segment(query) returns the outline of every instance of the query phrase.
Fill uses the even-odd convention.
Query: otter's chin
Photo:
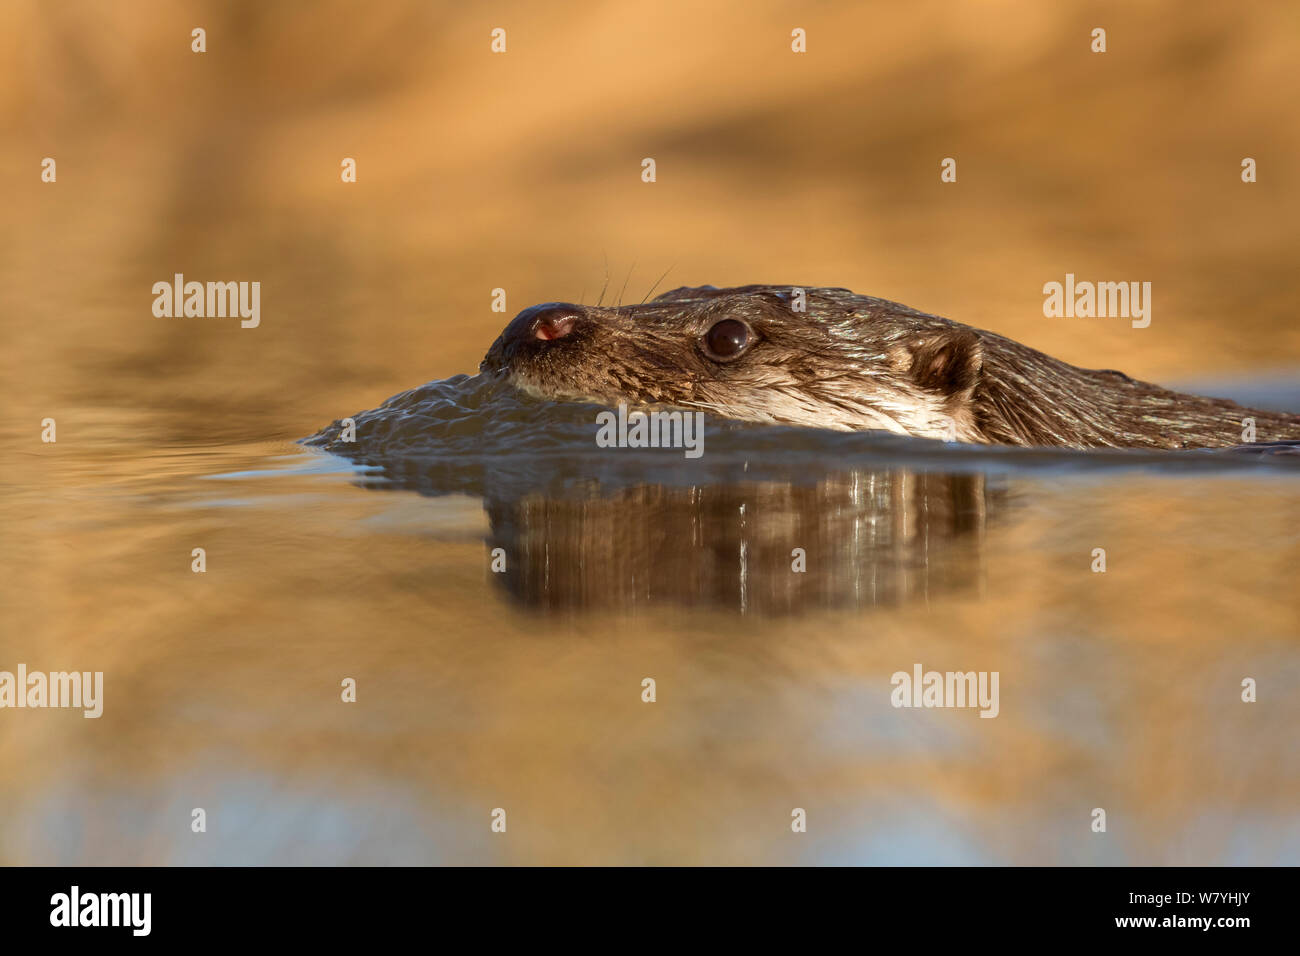
[[[615,405],[620,401],[629,401],[625,398],[611,399],[557,380],[551,376],[539,376],[525,369],[510,366],[506,366],[495,373],[507,384],[532,398],[547,401],[605,405]]]

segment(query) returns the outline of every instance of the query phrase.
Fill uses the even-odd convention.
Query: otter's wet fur
[[[973,443],[1046,446],[1184,449],[1235,446],[1243,441],[1244,419],[1254,418],[1257,442],[1300,440],[1300,415],[1246,408],[1231,401],[1176,392],[1114,371],[1077,368],[1013,340],[898,304],[836,288],[755,285],[733,288],[678,288],[643,304],[604,308],[551,302],[520,312],[493,344],[481,364],[482,372],[507,376],[516,386],[545,398],[705,410],[733,419],[847,430],[876,430]],[[751,337],[739,353],[723,360],[710,355],[705,335],[723,319],[742,322]],[[796,290],[804,290],[806,311],[795,311]]]

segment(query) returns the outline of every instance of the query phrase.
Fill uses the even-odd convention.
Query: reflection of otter
[[[983,444],[1177,449],[1233,446],[1242,442],[1246,419],[1252,420],[1254,441],[1300,440],[1300,416],[1245,408],[1229,401],[1175,392],[1113,371],[1080,369],[1007,338],[889,302],[839,289],[750,286],[727,289],[682,287],[645,304],[603,308],[552,302],[520,312],[492,345],[480,366],[543,398],[704,409],[727,418],[848,430],[875,430]]]
[[[605,493],[534,494],[486,502],[491,524],[489,548],[504,548],[507,571],[491,575],[525,605],[547,609],[572,608],[627,609],[658,603],[713,606],[769,614],[833,607],[897,604],[979,584],[982,569],[983,530],[993,500],[983,475],[919,473],[903,470],[838,472],[808,486],[772,481],[687,487],[642,484]],[[806,572],[793,571],[796,547],[806,553]]]
[[[344,438],[344,422],[335,422],[305,442],[346,456],[359,467],[358,483],[378,489],[406,489],[432,497],[464,493],[481,499],[490,521],[489,548],[504,550],[505,569],[489,577],[527,609],[632,609],[653,604],[696,605],[759,613],[792,613],[821,608],[898,604],[980,583],[984,528],[1003,496],[987,487],[986,472],[958,470],[968,456],[947,454],[929,464],[891,441],[819,431],[758,428],[716,421],[708,454],[695,461],[653,450],[596,448],[592,407],[532,400],[496,376],[460,377],[406,392],[355,418],[355,442]]]

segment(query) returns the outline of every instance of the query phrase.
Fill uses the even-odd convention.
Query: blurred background
[[[506,318],[489,310],[491,288],[506,288],[510,315],[537,301],[594,299],[605,280],[638,302],[666,269],[666,286],[792,282],[845,286],[1019,338],[1078,365],[1120,368],[1161,382],[1296,365],[1300,328],[1293,320],[1300,206],[1297,42],[1300,12],[1295,4],[965,3],[443,3],[69,2],[56,5],[10,0],[0,10],[3,209],[0,218],[7,370],[24,414],[49,401],[124,404],[164,428],[152,409],[169,405],[185,434],[242,435],[270,402],[295,413],[294,424],[262,427],[288,437],[316,424],[326,396],[360,408],[413,383],[473,368]],[[154,321],[150,285],[177,272],[199,279],[260,279],[265,319],[255,334],[221,323]],[[1140,332],[1119,321],[1044,320],[1042,285],[1065,275],[1153,282],[1154,322]],[[180,405],[158,371],[184,372],[188,386]],[[39,181],[43,156],[58,160],[57,186]],[[942,158],[958,159],[958,183],[939,182]],[[358,183],[340,182],[341,158],[357,158]],[[507,28],[508,53],[492,55],[489,32]],[[808,53],[789,51],[794,26],[808,31]],[[1258,160],[1258,183],[1242,184],[1240,161]],[[207,53],[191,53],[190,30],[207,29]],[[1090,31],[1107,29],[1108,52],[1092,54]],[[658,161],[658,182],[640,181],[644,156]]]
[[[524,502],[371,493],[291,441],[417,383],[472,370],[509,316],[540,300],[642,299],[653,285],[788,283],[844,286],[1003,333],[1073,363],[1183,386],[1295,381],[1300,200],[1300,6],[1289,2],[653,2],[511,3],[8,0],[0,6],[0,438],[6,445],[0,667],[104,669],[109,699],[99,722],[60,712],[0,712],[0,863],[332,862],[1296,862],[1300,857],[1296,723],[1297,636],[1295,484],[1278,478],[1013,478],[999,483],[999,516],[942,552],[943,591],[891,576],[888,602],[746,617],[731,605],[568,600],[557,618],[488,581],[484,544],[499,513],[536,513]],[[889,672],[924,665],[1003,670],[1003,717],[897,713],[886,706]],[[1044,319],[1042,286],[1070,272],[1082,279],[1151,281],[1154,321],[1141,331],[1121,319]],[[152,285],[178,273],[197,281],[261,281],[261,323],[154,317]],[[884,553],[924,577],[936,556],[903,520]],[[554,511],[567,555],[592,559],[567,505]],[[1109,843],[1086,832],[1086,814],[1100,804],[1120,811]],[[790,843],[789,808],[818,806],[806,842]],[[1086,573],[1091,547],[1125,555],[1105,578]],[[1235,697],[1247,673],[1269,689],[1254,711]],[[511,841],[487,833],[487,811],[511,807]],[[337,703],[341,675],[362,681],[356,711]],[[644,673],[662,674],[661,704],[639,703]],[[188,832],[195,805],[214,820],[206,843]],[[190,573],[190,549],[209,548],[209,573]],[[44,417],[58,420],[58,444],[39,443]],[[940,183],[942,158],[957,159],[957,183]],[[357,183],[340,182],[342,158],[357,159]],[[1242,184],[1242,158],[1258,161],[1258,183]],[[807,54],[790,52],[793,28],[807,30]],[[657,183],[641,182],[642,157],[657,160]],[[489,51],[494,27],[507,30],[507,53]],[[40,181],[42,158],[57,160],[57,183]],[[854,502],[814,498],[799,515]],[[489,310],[495,287],[507,289],[507,314]],[[1107,30],[1107,53],[1090,52],[1094,27]],[[193,28],[206,29],[206,53],[191,52]]]

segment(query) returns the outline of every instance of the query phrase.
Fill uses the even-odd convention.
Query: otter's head
[[[981,441],[969,409],[983,362],[979,337],[972,329],[883,300],[854,295],[846,290],[785,286],[751,286],[729,289],[679,288],[645,304],[607,308],[553,302],[528,308],[513,319],[491,347],[481,364],[482,372],[505,375],[519,388],[548,399],[708,410],[726,418],[847,430],[876,429],[927,437]]]

